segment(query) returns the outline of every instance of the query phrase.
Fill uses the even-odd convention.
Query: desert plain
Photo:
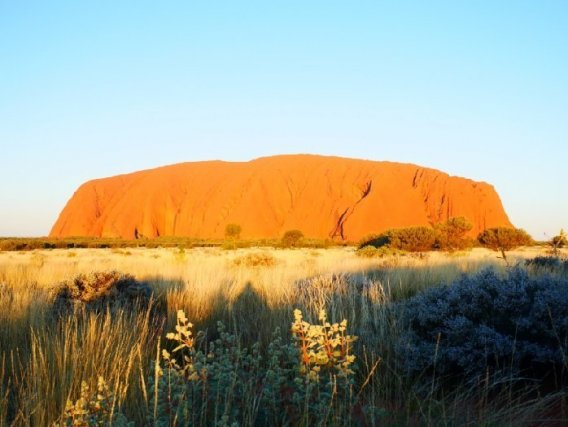
[[[553,363],[535,367],[536,378],[527,379],[524,362],[487,340],[487,360],[470,362],[478,371],[468,369],[441,349],[441,345],[468,346],[445,338],[440,333],[460,333],[454,322],[472,322],[463,316],[442,320],[419,318],[420,300],[409,311],[406,304],[422,292],[445,286],[471,288],[476,282],[488,289],[500,286],[521,287],[544,279],[565,283],[566,264],[531,265],[530,258],[551,259],[547,246],[525,247],[509,252],[506,264],[497,252],[482,248],[451,252],[364,254],[354,246],[322,248],[154,248],[60,249],[0,252],[0,425],[451,425],[562,425],[567,409],[565,358],[563,367]],[[94,271],[117,272],[149,290],[151,295],[141,301],[92,306],[88,302],[62,310],[54,308],[63,286],[77,291]],[[428,344],[410,330],[422,321],[439,330]],[[510,307],[491,307],[488,299],[482,308],[496,315]],[[466,289],[463,304],[475,304],[476,293]],[[467,351],[479,358],[479,348],[472,344]],[[436,304],[456,304],[460,301],[440,301]],[[561,250],[556,259],[562,260],[567,254]],[[566,342],[558,341],[557,347],[566,349]],[[420,366],[408,362],[415,357]]]

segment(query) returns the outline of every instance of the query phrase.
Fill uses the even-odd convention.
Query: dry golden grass
[[[38,250],[27,252],[0,252],[0,282],[15,288],[27,288],[32,284],[40,288],[48,288],[79,273],[107,270],[116,270],[134,275],[137,279],[155,282],[180,281],[191,287],[216,289],[230,281],[233,286],[248,282],[261,286],[269,286],[271,292],[281,291],[297,280],[321,274],[340,273],[358,273],[390,265],[403,268],[438,269],[442,266],[450,265],[457,271],[471,271],[488,264],[501,265],[494,252],[483,249],[475,249],[470,252],[451,255],[435,252],[427,254],[424,259],[409,255],[398,259],[394,264],[392,259],[366,259],[355,256],[354,248],[310,249],[238,249],[231,252],[216,248],[198,248],[181,251],[176,248],[160,249],[131,248],[127,250],[108,249]],[[238,262],[245,257],[260,254],[274,258],[274,265],[253,265],[249,262]],[[525,258],[535,254],[535,249],[513,252],[515,258]]]
[[[28,252],[0,252],[0,409],[0,427],[10,419],[17,425],[47,425],[62,415],[67,399],[78,395],[83,380],[94,387],[100,375],[112,386],[119,404],[139,425],[145,423],[141,415],[148,404],[146,377],[155,358],[158,337],[175,325],[177,311],[182,308],[198,330],[212,331],[216,321],[221,320],[248,345],[254,342],[267,343],[276,327],[288,332],[296,308],[302,309],[308,320],[316,320],[321,309],[325,309],[332,323],[346,319],[360,339],[357,344],[361,363],[360,375],[365,382],[367,398],[381,403],[410,420],[418,398],[402,395],[408,390],[404,382],[394,374],[397,366],[387,366],[375,371],[379,359],[388,361],[401,328],[390,324],[382,307],[391,301],[408,297],[429,286],[451,282],[464,273],[476,272],[490,265],[504,271],[506,266],[496,253],[483,249],[451,254],[429,253],[422,257],[407,255],[402,257],[366,258],[357,256],[354,248],[302,249],[251,248],[229,251],[218,248],[166,249],[130,248],[110,249],[38,250]],[[154,325],[149,312],[124,312],[117,316],[87,314],[80,318],[69,317],[57,321],[50,317],[51,294],[58,284],[79,274],[107,270],[119,270],[149,284],[155,292],[157,303],[165,306],[167,325]],[[427,421],[439,416],[452,417],[466,397],[452,396],[452,402],[438,403],[447,414],[420,412],[420,418]],[[528,248],[509,253],[510,263],[543,254],[543,248]],[[523,406],[529,420],[533,414]],[[18,403],[10,407],[8,400]]]
[[[410,255],[383,259],[367,259],[356,256],[354,248],[308,249],[271,249],[257,248],[228,251],[217,248],[197,248],[185,250],[174,248],[161,249],[131,248],[126,249],[111,249],[37,250],[29,252],[0,252],[0,283],[14,291],[11,314],[27,310],[32,302],[36,305],[55,285],[78,274],[96,271],[114,270],[131,274],[141,281],[148,281],[156,291],[167,293],[170,304],[189,309],[194,314],[205,313],[214,297],[222,297],[232,302],[247,285],[264,297],[270,306],[293,305],[291,300],[296,282],[320,275],[345,274],[356,276],[367,276],[380,279],[383,285],[402,292],[409,289],[409,284],[420,287],[452,281],[462,273],[473,272],[490,265],[500,268],[505,267],[503,261],[497,258],[496,253],[483,249],[475,249],[469,252],[450,254],[433,252],[420,257]],[[544,252],[538,248],[528,248],[511,253],[512,262]],[[262,262],[267,258],[272,259],[270,263]],[[260,259],[258,265],[253,264],[256,259]]]

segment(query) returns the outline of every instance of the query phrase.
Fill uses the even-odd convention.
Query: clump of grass
[[[0,350],[2,356],[9,355],[11,385],[9,411],[11,422],[15,425],[50,425],[56,421],[68,423],[70,412],[69,400],[73,402],[75,417],[80,415],[78,409],[82,404],[82,383],[88,384],[91,391],[95,390],[99,376],[104,378],[112,392],[112,404],[117,415],[121,410],[129,414],[132,420],[137,420],[137,414],[144,402],[144,382],[140,382],[140,372],[145,372],[149,363],[145,351],[155,339],[160,330],[153,330],[149,309],[141,314],[123,310],[113,313],[99,314],[80,312],[57,321],[49,320],[28,332],[27,343],[20,347],[5,347]],[[110,400],[108,395],[104,400]]]
[[[232,262],[235,266],[254,267],[271,267],[277,264],[277,260],[274,256],[267,252],[253,252],[245,255],[234,258]]]
[[[407,253],[404,251],[387,246],[383,246],[377,247],[370,245],[366,245],[356,251],[356,255],[363,258],[385,258],[403,256]]]
[[[113,250],[112,248],[112,253],[115,254],[127,256],[133,255],[131,251],[118,248],[114,248]]]

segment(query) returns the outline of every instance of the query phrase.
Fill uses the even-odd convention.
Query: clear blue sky
[[[568,156],[568,1],[458,1],[188,1],[0,1],[0,236],[46,235],[67,200],[85,180],[178,162],[212,159],[241,160],[282,153],[313,153],[414,163],[494,184],[513,223],[541,240],[568,226],[567,168]]]

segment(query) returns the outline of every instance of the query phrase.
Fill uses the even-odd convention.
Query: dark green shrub
[[[466,236],[468,232],[472,230],[472,225],[466,217],[453,217],[442,223],[435,225],[436,239],[436,246],[438,249],[450,251],[465,249],[471,245],[470,241]]]
[[[506,256],[506,252],[522,246],[532,245],[534,243],[532,238],[528,234],[527,232],[521,229],[501,227],[487,229],[478,236],[479,242],[486,247],[501,252],[502,259],[507,260]]]
[[[378,236],[375,237],[369,241],[365,242],[364,246],[370,245],[378,248],[380,247],[387,246],[392,249],[413,252],[418,252],[429,251],[433,249],[436,238],[436,234],[432,228],[419,226],[414,227],[395,229],[391,229]]]
[[[402,307],[410,327],[400,344],[401,360],[407,372],[412,375],[423,375],[429,378],[447,376],[475,381],[488,374],[522,376],[538,380],[553,373],[565,377],[568,349],[568,278],[546,276],[532,278],[522,269],[518,267],[509,271],[506,277],[501,277],[491,269],[472,276],[464,277],[452,285],[429,289],[403,303]]]
[[[304,236],[302,232],[299,230],[295,229],[293,230],[289,230],[285,232],[281,240],[282,246],[285,247],[295,247],[299,245]]]
[[[361,249],[365,247],[370,246],[377,248],[389,245],[389,238],[387,235],[388,232],[381,234],[372,234],[365,237],[360,241],[358,245],[358,249]]]

